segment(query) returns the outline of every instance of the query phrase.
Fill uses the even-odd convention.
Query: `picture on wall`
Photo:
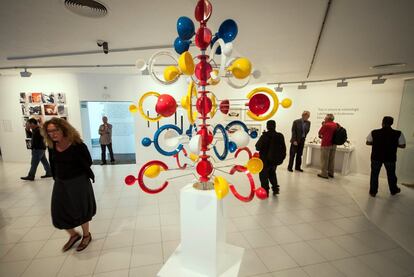
[[[67,116],[67,109],[65,105],[58,105],[57,109],[59,117],[60,116]]]
[[[42,102],[47,104],[51,104],[55,103],[55,95],[52,93],[47,94],[43,93],[42,96]]]
[[[32,149],[32,147],[31,138],[26,138],[25,140],[27,150],[28,149]]]
[[[29,106],[29,115],[42,115],[42,106],[40,105],[33,105]]]
[[[25,127],[27,122],[29,118],[30,117],[26,116],[22,118],[22,123],[23,127]]]
[[[57,98],[57,103],[60,104],[66,104],[66,97],[64,93],[56,93],[55,96],[56,100]]]
[[[262,135],[262,125],[260,124],[247,124],[248,130],[249,128],[249,133],[255,131],[257,132],[258,136]]]
[[[21,104],[21,109],[23,117],[24,116],[28,116],[29,114],[29,109],[27,104]]]
[[[240,108],[233,108],[232,110],[231,108],[225,117],[225,120],[228,121],[238,120],[242,120],[242,116],[243,110]]]
[[[27,103],[28,101],[27,96],[25,92],[21,92],[20,95],[19,102],[22,103]]]
[[[36,93],[32,93],[31,96],[31,103],[42,103],[42,93],[34,92]]]
[[[58,115],[58,106],[55,104],[44,104],[44,107],[45,115],[48,116]]]

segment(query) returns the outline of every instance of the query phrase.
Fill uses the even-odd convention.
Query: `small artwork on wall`
[[[225,117],[226,122],[227,121],[242,120],[242,112],[243,112],[241,108],[233,108],[232,110],[231,108]]]
[[[22,103],[27,103],[28,101],[27,96],[25,92],[21,92],[20,95],[19,102]]]
[[[254,132],[252,131],[256,131],[258,135],[258,136],[262,135],[262,125],[260,124],[247,124],[248,130],[249,128],[249,133]]]
[[[42,102],[46,104],[51,104],[55,103],[55,95],[52,93],[48,93],[50,94],[43,93],[42,96]]]
[[[32,149],[32,147],[31,138],[26,138],[25,140],[27,150],[28,149]]]
[[[24,128],[25,127],[27,122],[29,118],[30,117],[26,116],[22,118],[22,122]]]
[[[28,105],[24,104],[21,104],[21,109],[23,117],[24,116],[28,116],[29,114],[29,110]]]
[[[31,103],[42,103],[42,93],[38,92],[35,92],[31,94]]]
[[[58,105],[57,109],[58,111],[58,115],[61,116],[67,116],[67,109],[65,105]]]
[[[42,115],[42,106],[40,105],[33,105],[29,106],[29,115]]]
[[[58,92],[60,93],[56,93],[55,95],[55,99],[56,99],[58,104],[66,104],[66,97],[64,93]]]
[[[58,106],[55,104],[44,104],[44,107],[45,115],[48,116],[58,115]]]

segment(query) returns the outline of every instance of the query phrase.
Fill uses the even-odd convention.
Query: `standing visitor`
[[[338,124],[334,122],[334,114],[327,114],[323,123],[319,131],[319,136],[321,139],[321,173],[316,176],[323,178],[328,179],[329,177],[334,178],[334,168],[336,147],[333,143],[333,137],[335,132],[338,127]]]
[[[112,144],[112,125],[108,123],[108,118],[105,116],[102,117],[103,124],[100,125],[99,130],[100,139],[99,140],[101,147],[101,165],[105,165],[106,163],[106,147],[108,148],[110,156],[111,162],[112,163],[116,162],[115,161],[113,153]]]
[[[290,151],[289,163],[288,167],[288,171],[293,172],[293,166],[295,159],[295,155],[296,157],[295,170],[300,172],[304,172],[301,168],[302,158],[305,141],[311,125],[311,122],[309,121],[310,113],[309,111],[304,111],[301,118],[293,121],[292,128],[292,136],[290,142],[291,142]]]

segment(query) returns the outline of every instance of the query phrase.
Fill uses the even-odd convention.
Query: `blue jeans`
[[[46,175],[51,175],[51,169],[49,164],[46,158],[45,151],[46,150],[38,149],[32,149],[31,167],[29,172],[28,175],[30,177],[34,178],[36,173],[36,172],[39,162],[41,162],[46,172]]]
[[[379,161],[371,160],[371,167],[370,188],[370,193],[375,195],[378,191],[378,180],[381,168],[383,164],[384,164],[387,174],[388,183],[389,187],[390,193],[394,193],[397,192],[398,188],[397,183],[397,177],[395,172],[396,168],[396,163],[394,162],[383,162]]]

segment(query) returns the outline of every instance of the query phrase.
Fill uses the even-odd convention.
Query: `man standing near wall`
[[[297,171],[304,172],[301,168],[302,158],[303,151],[306,137],[310,129],[311,122],[308,120],[310,116],[310,112],[305,110],[302,114],[302,118],[293,121],[292,128],[292,136],[290,142],[291,142],[290,151],[290,156],[289,160],[288,171],[293,172],[293,165],[296,155],[296,159],[295,170]]]
[[[108,118],[105,116],[102,117],[103,124],[100,125],[99,130],[100,139],[99,140],[101,147],[101,165],[105,165],[106,163],[106,148],[107,146],[110,154],[111,163],[114,163],[115,161],[113,153],[112,144],[112,125],[108,123]]]
[[[373,197],[375,197],[378,191],[378,177],[383,163],[385,167],[387,174],[389,188],[391,195],[395,195],[401,191],[397,184],[397,177],[395,172],[397,155],[397,148],[406,148],[406,143],[405,138],[402,132],[391,128],[393,122],[393,118],[389,116],[385,116],[382,121],[382,128],[374,130],[368,135],[366,144],[372,146],[371,161],[371,166],[370,189],[369,194]]]
[[[335,132],[338,127],[338,124],[334,122],[334,114],[327,114],[324,121],[322,126],[319,131],[319,136],[321,139],[321,173],[316,176],[327,179],[330,177],[333,178],[334,176],[334,167],[336,147],[333,143],[333,137]]]
[[[31,139],[31,147],[32,145],[31,154],[32,154],[31,161],[31,166],[28,175],[20,178],[23,180],[34,181],[37,168],[40,161],[45,169],[46,174],[40,177],[45,178],[52,177],[51,170],[50,166],[48,162],[45,154],[46,146],[45,147],[43,136],[41,135],[39,125],[37,120],[31,117],[26,124],[26,133],[30,135]]]

